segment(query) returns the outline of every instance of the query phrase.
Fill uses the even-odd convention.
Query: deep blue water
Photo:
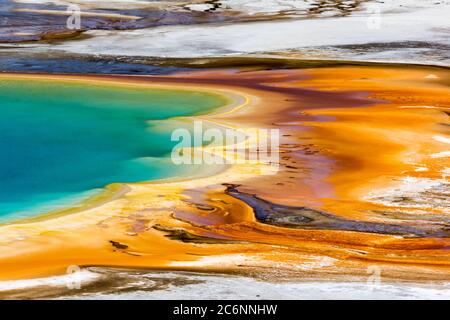
[[[0,80],[0,219],[16,219],[59,207],[69,199],[114,182],[135,182],[179,175],[186,169],[174,165],[167,157],[175,143],[170,141],[171,130],[158,130],[147,121],[207,112],[224,104],[224,98],[210,94],[197,92],[104,86],[51,81]]]

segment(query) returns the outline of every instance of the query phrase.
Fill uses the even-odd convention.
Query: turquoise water
[[[176,176],[188,168],[173,165],[168,157],[175,142],[170,141],[171,129],[163,130],[146,121],[204,113],[225,104],[225,98],[214,94],[176,90],[165,90],[93,85],[53,81],[0,80],[0,220],[7,220],[25,217],[60,207],[92,193],[108,184],[115,182],[134,182]]]

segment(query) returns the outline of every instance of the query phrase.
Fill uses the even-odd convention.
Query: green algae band
[[[163,120],[173,117],[200,114],[224,105],[226,98],[216,94],[174,89],[157,89],[149,87],[136,87],[64,81],[36,80],[10,80],[0,79],[0,182],[0,220],[8,220],[26,217],[63,206],[85,194],[114,182],[133,182],[172,177],[182,174],[187,168],[177,167],[167,158],[175,142],[170,141],[171,129],[167,125],[166,130],[156,129],[149,120]]]

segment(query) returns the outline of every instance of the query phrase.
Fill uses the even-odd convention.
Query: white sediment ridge
[[[84,270],[76,274],[27,280],[5,281],[0,281],[0,293],[7,291],[20,292],[28,292],[29,296],[33,298],[35,289],[46,290],[52,295],[52,289],[66,288],[65,293],[61,293],[56,299],[82,299],[101,300],[105,299],[118,300],[163,300],[167,299],[196,300],[212,299],[229,300],[273,299],[298,300],[318,299],[323,300],[344,300],[353,299],[360,300],[371,299],[375,300],[426,299],[444,300],[450,298],[450,286],[446,284],[421,284],[384,282],[382,277],[379,282],[367,281],[349,281],[345,282],[321,281],[297,281],[281,282],[263,281],[241,276],[207,275],[199,273],[159,272],[150,272],[136,274],[124,271],[115,273],[127,277],[128,281],[120,282],[118,290],[114,294],[110,289],[105,289],[105,293],[101,291],[88,292],[82,291],[88,283],[92,283],[101,278],[104,273],[98,274],[94,272]],[[166,279],[167,285],[160,287],[157,282]],[[184,285],[176,282],[180,280],[185,281]]]
[[[5,291],[17,290],[24,289],[31,289],[44,286],[47,287],[68,287],[73,286],[84,285],[98,278],[100,276],[97,274],[86,270],[75,272],[64,275],[41,278],[18,280],[14,280],[0,281],[0,292]]]
[[[85,33],[88,37],[66,41],[56,44],[28,44],[19,46],[38,51],[56,50],[68,53],[119,56],[164,57],[196,57],[258,55],[287,55],[307,59],[331,59],[420,63],[448,65],[450,61],[450,1],[420,1],[416,0],[388,1],[382,3],[374,2],[365,3],[361,10],[352,12],[349,16],[324,18],[296,18],[284,20],[226,24],[205,24],[181,26],[164,26],[133,30],[92,30]]]
[[[397,300],[406,299],[410,300],[419,299],[448,300],[450,296],[450,288],[445,286],[425,286],[406,284],[381,284],[377,286],[372,286],[366,283],[336,282],[308,282],[286,283],[274,283],[258,281],[248,278],[241,278],[237,279],[226,277],[208,277],[206,283],[189,285],[182,287],[174,287],[164,291],[144,292],[137,291],[123,294],[83,296],[83,299],[144,299],[148,300],[157,299],[180,299],[191,300],[214,299],[219,300],[228,299],[233,300],[240,299],[245,300],[256,299],[309,300],[313,299],[324,300]]]
[[[432,207],[443,211],[441,212],[450,213],[449,207],[450,199],[448,196],[450,183],[443,174],[443,179],[435,179],[411,177],[406,176],[399,181],[395,186],[375,191],[368,194],[364,199],[370,202],[388,206],[392,206],[410,208],[427,208]]]

